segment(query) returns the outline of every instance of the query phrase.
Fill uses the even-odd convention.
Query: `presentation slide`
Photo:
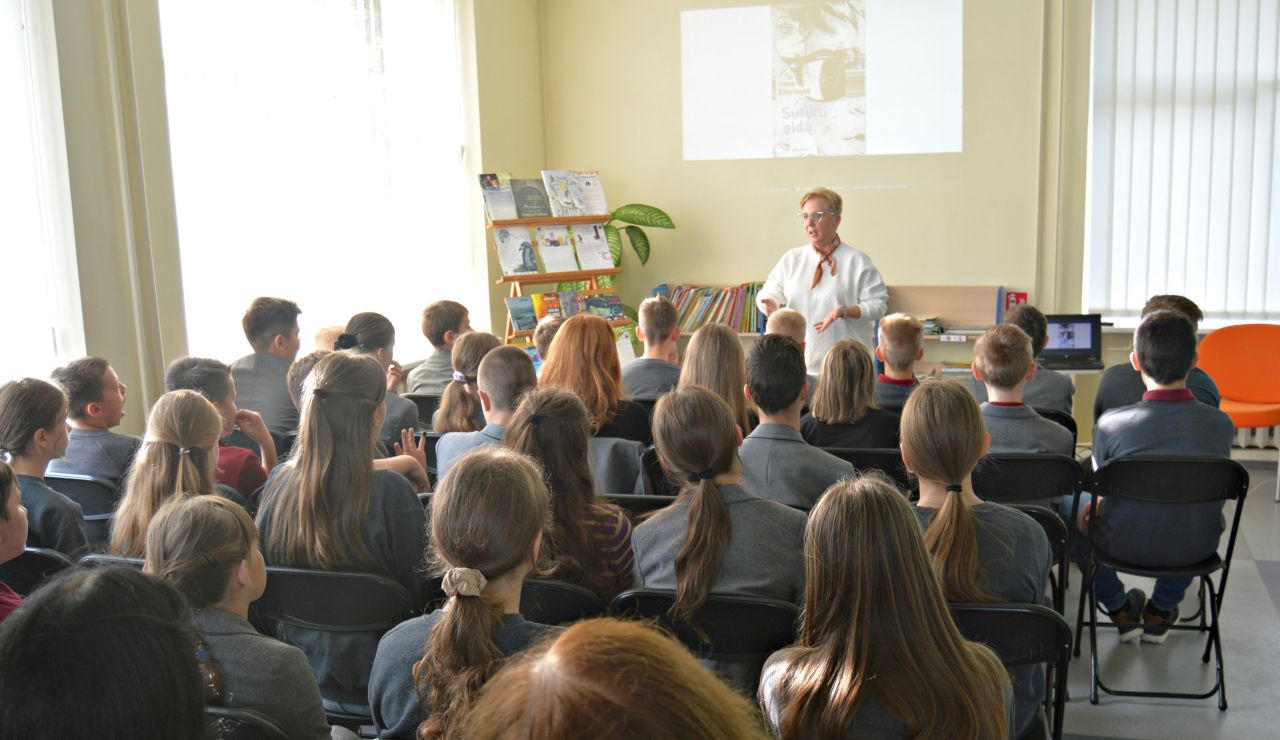
[[[960,152],[963,145],[963,0],[799,0],[784,3],[682,11],[681,20],[683,155],[686,160],[755,159],[759,158]]]
[[[1088,350],[1092,348],[1092,333],[1091,326],[1087,321],[1077,323],[1051,323],[1048,328],[1048,340],[1045,349],[1054,350]]]

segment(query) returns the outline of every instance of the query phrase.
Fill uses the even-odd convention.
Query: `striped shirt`
[[[632,549],[632,527],[631,523],[621,508],[612,504],[592,504],[581,520],[584,527],[591,535],[600,551],[604,563],[616,584],[616,593],[625,590],[631,586],[634,566],[634,557]]]

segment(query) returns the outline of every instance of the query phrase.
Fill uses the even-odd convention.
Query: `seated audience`
[[[384,370],[384,413],[378,438],[387,454],[402,440],[402,431],[416,432],[418,427],[418,411],[415,403],[402,397],[392,389],[398,381],[399,366],[394,361],[395,328],[381,313],[365,312],[353,316],[335,345],[335,350],[354,349],[375,359]]]
[[[142,557],[145,551],[145,537],[148,526],[162,505],[171,499],[204,494],[218,494],[246,508],[248,503],[234,489],[214,483],[217,460],[217,447],[223,422],[218,412],[204,396],[192,390],[178,390],[164,394],[152,408],[143,445],[136,459],[111,525],[110,553],[121,556]]]
[[[501,670],[484,687],[472,708],[463,718],[459,736],[467,738],[510,739],[530,737],[532,727],[539,738],[684,738],[690,740],[751,740],[765,737],[756,713],[747,700],[732,691],[671,636],[648,624],[610,619],[595,619],[577,622],[553,640],[547,639]]]
[[[437,476],[442,479],[454,461],[470,450],[483,445],[503,444],[508,423],[523,395],[538,385],[531,358],[521,349],[509,346],[500,346],[488,352],[480,362],[477,377],[477,391],[486,424],[477,432],[451,432],[443,435],[436,444]]]
[[[0,627],[0,738],[93,738],[97,740],[136,740],[140,738],[205,738],[203,691],[196,661],[188,611],[180,593],[166,583],[128,567],[82,568],[69,569],[36,591]]]
[[[804,567],[801,545],[806,516],[800,511],[759,497],[745,488],[737,452],[742,436],[727,405],[715,393],[697,386],[681,387],[660,398],[655,409],[654,432],[658,455],[665,469],[681,480],[681,493],[672,505],[658,511],[634,529],[632,538],[636,564],[635,585],[639,587],[677,590],[674,615],[696,623],[696,616],[710,594],[741,594],[799,602],[803,594]]]
[[[803,439],[814,447],[858,449],[896,448],[898,443],[899,414],[879,408],[874,399],[876,375],[870,351],[857,340],[846,339],[835,343],[824,359],[815,394],[809,399],[810,412],[802,418],[800,428]]]
[[[391,629],[378,644],[367,695],[374,723],[381,738],[441,738],[454,736],[459,722],[483,684],[501,665],[504,658],[525,649],[541,636],[557,633],[560,629],[527,622],[519,615],[522,584],[538,560],[543,529],[550,516],[549,494],[536,462],[504,448],[490,447],[472,451],[455,463],[432,498],[429,557],[435,570],[443,574],[442,587],[449,600],[440,608]]]
[[[49,462],[64,454],[68,443],[67,398],[59,388],[42,380],[27,378],[0,385],[0,452],[17,476],[22,506],[26,509],[28,518],[27,546],[58,550],[76,560],[87,548],[83,512],[80,505],[47,485],[44,476]]]
[[[578,314],[567,319],[556,335],[540,379],[541,386],[561,386],[577,394],[586,407],[590,417],[594,436],[630,439],[647,446],[652,443],[649,412],[641,405],[623,399],[620,363],[612,329],[603,318],[590,314]]]
[[[165,374],[165,391],[190,390],[198,392],[211,402],[221,418],[220,437],[225,438],[238,428],[250,440],[259,447],[261,457],[244,448],[227,444],[219,440],[214,478],[215,482],[233,488],[247,501],[252,501],[255,494],[264,483],[277,458],[274,440],[261,416],[257,412],[237,408],[237,390],[228,366],[214,359],[185,357],[171,363]]]
[[[803,351],[806,345],[807,323],[805,317],[797,310],[784,307],[777,310],[768,316],[765,329],[765,334],[779,334],[791,338]],[[807,374],[810,399],[816,394],[818,380],[817,376]]]
[[[321,359],[310,374],[303,395],[302,421],[293,455],[274,470],[265,487],[256,522],[267,564],[325,570],[369,572],[386,576],[405,587],[417,604],[424,589],[417,568],[424,547],[425,527],[423,508],[411,484],[397,472],[375,469],[370,458],[385,405],[386,383],[385,368],[375,359],[363,353],[333,352]],[[306,652],[318,683],[327,693],[350,695],[352,704],[362,707],[378,635],[373,633],[330,633],[285,627],[284,639]]]
[[[678,385],[681,370],[679,365],[678,344],[680,333],[677,310],[669,300],[662,296],[647,298],[639,307],[637,334],[644,344],[645,350],[644,355],[629,362],[622,368],[622,379],[624,391],[632,398],[645,399],[655,399]]]
[[[974,378],[984,383],[986,401],[981,403],[981,411],[990,440],[990,453],[1051,453],[1074,456],[1073,434],[1065,427],[1038,414],[1034,408],[1024,402],[1023,390],[1041,371],[1035,366],[1031,338],[1021,329],[1012,323],[1005,323],[990,330],[975,342],[972,370]]]
[[[1135,404],[1141,401],[1147,389],[1141,375],[1131,363],[1123,363],[1106,369],[1099,382],[1095,398],[1093,418],[1096,424],[1103,414],[1110,410]],[[1156,310],[1172,310],[1183,314],[1196,330],[1204,317],[1200,308],[1191,300],[1179,295],[1156,295],[1149,299],[1140,314],[1144,318]],[[1191,391],[1197,401],[1216,409],[1220,403],[1220,393],[1213,379],[1203,369],[1193,366],[1187,376],[1186,388]]]
[[[543,551],[556,565],[551,577],[587,587],[606,603],[631,585],[634,562],[630,522],[622,509],[598,497],[588,461],[589,425],[586,409],[574,394],[562,388],[549,387],[532,390],[525,397],[512,417],[506,436],[507,445],[516,451],[528,455],[540,464],[551,495],[552,519]]]
[[[901,430],[901,450],[905,465],[918,478],[920,497],[914,509],[924,533],[924,544],[933,556],[948,602],[1005,602],[1049,605],[1048,576],[1054,558],[1043,528],[1028,515],[1013,508],[981,500],[972,488],[972,471],[986,452],[990,440],[984,429],[982,413],[964,383],[930,377],[915,390],[904,407]],[[1021,737],[1030,728],[1045,694],[1044,673],[1041,665],[1013,667],[1016,720],[1011,734]],[[1029,339],[1015,326],[1000,326],[993,332],[1016,332],[1026,344],[1026,362],[1030,362]]]
[[[1016,326],[1030,336],[1035,373],[1027,382],[1024,388],[1022,401],[1031,408],[1057,411],[1071,416],[1073,405],[1074,385],[1070,377],[1063,373],[1040,366],[1039,357],[1048,342],[1048,322],[1044,314],[1030,304],[1021,304],[1006,312],[1001,324]],[[975,377],[970,387],[979,403],[988,400],[988,389],[985,383]]]
[[[879,321],[876,356],[884,365],[884,371],[878,376],[875,393],[875,403],[886,408],[901,408],[917,384],[914,364],[923,358],[923,327],[919,319],[899,313],[887,316]]]
[[[408,374],[406,383],[409,393],[440,395],[451,381],[453,370],[451,355],[455,342],[471,330],[468,311],[462,304],[449,300],[440,300],[429,305],[423,310],[422,331],[434,349],[431,355]]]
[[[916,737],[987,738],[1015,737],[1012,700],[1008,676],[997,657],[985,646],[965,640],[955,626],[915,521],[901,492],[886,479],[875,473],[834,485],[812,511],[805,534],[806,597],[797,643],[773,654],[763,669],[759,697],[766,721],[775,734],[784,738],[891,738]]]
[[[258,633],[248,620],[249,606],[262,595],[268,580],[253,521],[243,509],[219,497],[203,495],[172,500],[161,508],[147,530],[145,572],[173,584],[186,598],[193,610],[194,626],[211,663],[222,682],[222,704],[259,711],[274,721],[289,738],[327,739],[331,737],[318,688],[305,657],[298,649]]]
[[[17,557],[23,553],[26,545],[28,525],[27,512],[21,503],[21,494],[15,474],[9,465],[0,460],[0,565]],[[0,581],[0,623],[22,603],[22,598],[5,584]]]
[[[807,511],[831,484],[855,473],[852,464],[808,444],[800,433],[801,409],[808,396],[805,359],[802,350],[790,338],[779,335],[765,335],[751,347],[746,360],[747,382],[745,388],[746,398],[759,410],[760,424],[742,442],[740,454],[746,489],[767,499]]]
[[[124,416],[126,387],[106,359],[86,356],[54,371],[51,378],[68,396],[69,443],[64,457],[50,461],[48,472],[55,474],[88,475],[119,486],[141,444],[140,438],[110,431],[120,424]]]
[[[533,343],[538,356],[535,370],[540,374],[542,367],[548,357],[553,339],[565,320],[560,316],[549,315],[538,321],[532,337]]]
[[[476,432],[485,426],[482,404],[478,398],[477,378],[480,365],[487,353],[501,346],[501,340],[489,333],[472,331],[457,340],[451,354],[453,378],[445,388],[439,406],[431,421],[433,430],[438,433],[455,432]]]
[[[694,332],[687,347],[681,373],[679,389],[695,385],[711,390],[729,406],[734,421],[743,436],[750,433],[756,424],[755,413],[749,409],[743,390],[746,382],[745,355],[741,342],[736,332],[723,324],[705,324]]]
[[[321,358],[333,351],[331,348],[326,350],[317,350],[296,359],[291,365],[287,374],[288,389],[291,400],[297,409],[301,411],[303,388],[308,375]]]
[[[1093,430],[1093,463],[1098,469],[1114,458],[1137,455],[1190,455],[1230,457],[1235,428],[1228,415],[1197,399],[1189,387],[1189,376],[1196,358],[1196,332],[1194,323],[1179,311],[1160,309],[1148,313],[1136,330],[1131,361],[1147,389],[1140,402],[1104,413]],[[1107,553],[1128,563],[1158,566],[1176,566],[1197,563],[1215,553],[1226,524],[1221,501],[1168,508],[1158,503],[1103,499],[1083,494],[1077,521],[1078,530],[1085,533],[1092,520],[1099,528],[1096,539]],[[1150,600],[1137,587],[1126,592],[1114,569],[1099,565],[1094,581],[1097,600],[1119,626],[1120,641],[1165,642],[1169,626],[1178,620],[1179,605],[1193,578],[1157,578]],[[1078,563],[1083,563],[1084,536],[1072,539]],[[1060,511],[1070,511],[1070,504],[1065,502]]]
[[[287,383],[287,372],[301,346],[297,316],[302,312],[296,303],[280,298],[260,297],[254,300],[244,315],[241,325],[254,352],[231,363],[231,372],[237,386],[239,406],[258,412],[262,416],[270,431],[283,436],[297,430],[298,412],[291,403]]]

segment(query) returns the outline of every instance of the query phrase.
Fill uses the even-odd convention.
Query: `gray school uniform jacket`
[[[385,447],[388,456],[394,455],[394,444],[401,440],[401,430],[407,428],[418,432],[418,409],[415,403],[402,397],[393,391],[389,391],[386,396],[385,405],[386,411],[379,435],[381,441]]]
[[[1106,411],[1132,405],[1141,401],[1146,389],[1139,372],[1128,363],[1108,367],[1103,373],[1098,386],[1093,409],[1093,416],[1095,424]],[[1197,401],[1216,409],[1220,404],[1220,393],[1213,379],[1200,368],[1193,367],[1187,377],[1187,388],[1191,390]]]
[[[799,430],[782,424],[761,424],[744,439],[739,452],[744,474],[744,484],[748,489],[767,499],[805,510],[810,509],[827,488],[841,478],[854,476],[853,465],[806,443]]]
[[[1058,411],[1068,415],[1072,414],[1074,391],[1074,385],[1070,377],[1063,373],[1037,366],[1037,370],[1031,381],[1028,381],[1023,390],[1023,403],[1035,409],[1044,409]],[[987,402],[988,397],[984,383],[971,378],[970,387],[979,403]]]
[[[641,357],[624,364],[621,372],[623,389],[629,397],[639,399],[656,399],[677,386],[681,371],[680,366],[663,360]]]
[[[482,446],[503,444],[505,435],[505,425],[487,424],[481,430],[474,432],[453,432],[442,435],[436,443],[437,479],[441,479],[456,460],[472,450]]]
[[[1052,453],[1074,456],[1074,446],[1071,432],[1061,425],[1041,416],[1030,405],[1008,406],[985,402],[980,406],[984,421],[991,438],[990,453]]]
[[[445,386],[452,380],[451,352],[447,350],[435,350],[430,356],[419,365],[410,371],[406,379],[406,386],[410,393],[436,395],[442,395]]]
[[[297,431],[299,414],[288,391],[287,375],[293,359],[265,353],[255,353],[238,359],[230,366],[236,389],[238,407],[256,411],[262,416],[270,431],[283,436]]]
[[[140,438],[129,435],[113,433],[109,430],[71,428],[68,447],[64,457],[50,461],[48,472],[57,475],[88,475],[120,487],[142,442]]]

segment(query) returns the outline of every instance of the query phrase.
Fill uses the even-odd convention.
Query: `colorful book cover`
[[[504,275],[526,274],[538,272],[535,252],[528,227],[522,226],[501,227],[494,229],[494,240],[498,250],[500,265]]]
[[[487,215],[490,221],[507,220],[519,218],[511,185],[511,179],[509,173],[487,173],[478,175]]]
[[[536,328],[537,322],[532,298],[528,296],[510,297],[505,299],[506,305],[515,331],[531,331]]]
[[[620,299],[615,293],[586,297],[584,301],[584,307],[586,311],[601,317],[609,321],[622,320],[626,318],[624,309]]]
[[[585,303],[580,291],[564,291],[559,293],[559,302],[561,314],[564,318],[568,318],[585,310]]]
[[[561,311],[559,298],[559,294],[554,292],[548,293],[538,293],[531,296],[535,315],[538,321],[548,316],[562,316]]]
[[[598,171],[577,171],[572,173],[583,201],[585,215],[606,215],[610,214],[607,202]]]
[[[561,225],[537,227],[538,249],[541,255],[545,271],[550,273],[561,272],[570,272],[579,270],[574,254],[574,249],[570,241],[567,228]]]
[[[583,270],[608,269],[615,267],[604,232],[603,224],[578,224],[571,227],[573,241],[576,248],[578,260]]]
[[[523,345],[519,347],[521,349],[530,357],[536,373],[541,370],[542,360],[538,353],[535,345],[530,344],[528,345]]]
[[[544,185],[547,193],[552,214],[556,217],[577,216],[587,215],[583,196],[573,172],[562,170],[542,170],[542,176]]]
[[[511,179],[510,183],[516,208],[519,218],[548,218],[552,216],[547,193],[541,179]]]

